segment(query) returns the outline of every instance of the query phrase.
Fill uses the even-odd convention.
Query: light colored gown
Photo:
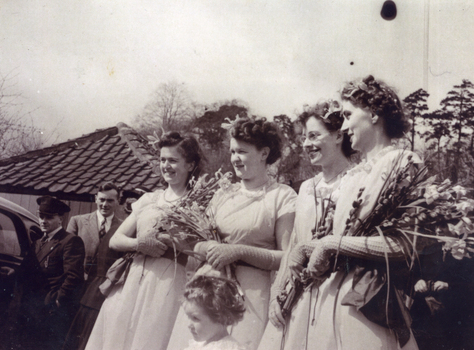
[[[180,306],[179,299],[183,294],[186,280],[184,267],[167,258],[156,258],[139,254],[132,262],[128,276],[123,286],[118,286],[109,294],[102,307],[87,345],[86,350],[140,350],[144,349],[162,350],[166,349],[174,322]],[[137,236],[143,236],[155,232],[155,225],[159,226],[160,220],[164,216],[163,207],[170,207],[169,203],[164,199],[164,190],[157,191],[143,195],[138,201],[132,204],[133,211],[131,215],[136,216],[137,224]]]
[[[289,279],[290,273],[287,264],[287,259],[293,247],[298,243],[312,240],[312,231],[317,226],[322,215],[322,201],[324,198],[326,207],[329,198],[332,201],[337,202],[339,195],[339,186],[345,171],[327,184],[323,179],[321,173],[310,179],[302,183],[296,202],[295,222],[290,247],[287,251],[284,258],[276,282],[280,284],[280,280]],[[311,288],[305,290],[295,305],[284,329],[276,327],[269,321],[259,346],[259,350],[276,349],[294,350],[307,349],[313,349],[317,348],[318,340],[313,338],[312,323],[314,316],[314,308],[317,298],[319,284],[314,284]]]
[[[293,213],[296,196],[295,190],[271,180],[259,190],[248,191],[239,183],[218,191],[211,202],[211,210],[223,241],[232,244],[243,244],[272,250],[276,250],[275,227],[276,221],[284,215]],[[235,275],[245,295],[245,302],[246,310],[243,320],[231,328],[230,332],[233,338],[250,350],[256,350],[268,320],[268,311],[271,281],[271,271],[238,264],[235,270]],[[187,328],[187,318],[181,308],[180,313],[177,319],[169,345],[168,350],[180,350],[186,348],[192,335]],[[205,265],[204,269],[209,267]]]
[[[205,344],[202,342],[198,342],[194,340],[191,340],[189,346],[185,350],[247,350],[247,348],[239,344],[233,337],[229,335],[219,340]]]
[[[370,321],[353,306],[342,305],[341,300],[350,291],[353,282],[354,268],[352,267],[346,277],[343,270],[334,273],[320,285],[314,312],[314,323],[311,336],[317,340],[317,350],[391,350],[400,349],[396,336],[389,329],[376,324]],[[364,200],[359,217],[363,219],[370,213],[382,188],[387,173],[395,160],[399,158],[402,151],[404,160],[401,165],[406,164],[407,157],[411,154],[414,158],[419,159],[416,155],[410,152],[395,149],[387,146],[368,162],[363,162],[349,171],[340,187],[340,197],[336,207],[334,219],[334,235],[341,235],[344,231],[347,219],[352,208],[352,204],[357,197],[360,188],[365,187],[363,196]],[[412,336],[403,349],[418,349]]]

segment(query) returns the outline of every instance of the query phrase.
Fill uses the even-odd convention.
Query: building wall
[[[37,215],[38,203],[37,205],[36,200],[39,196],[24,194],[0,193],[0,196],[17,204],[28,210],[35,215]],[[92,202],[81,202],[77,201],[63,200],[72,209],[65,217],[64,224],[64,228],[66,228],[70,217],[83,214],[89,213],[96,210],[96,204]]]

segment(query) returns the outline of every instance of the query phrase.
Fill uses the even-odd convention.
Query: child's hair
[[[219,277],[203,276],[202,275],[194,278],[186,285],[186,289],[184,295],[185,300],[189,302],[194,302],[203,309],[213,322],[225,325],[226,326],[233,325],[242,320],[245,309],[244,303],[239,294],[237,286],[233,281]]]

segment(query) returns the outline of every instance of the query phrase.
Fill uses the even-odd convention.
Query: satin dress
[[[348,273],[340,271],[334,273],[320,285],[314,311],[314,322],[312,326],[311,337],[317,340],[317,349],[324,350],[393,350],[401,348],[394,332],[367,319],[355,306],[347,305],[342,305],[341,301],[352,288],[355,269],[351,268]],[[353,207],[352,204],[357,198],[360,188],[365,188],[363,195],[364,201],[358,218],[364,219],[374,207],[387,175],[394,165],[405,166],[409,155],[419,163],[419,159],[414,153],[397,149],[390,146],[383,149],[369,161],[364,161],[349,171],[343,180],[334,216],[334,235],[342,235],[344,231],[349,214]],[[418,349],[412,335],[402,349]]]
[[[211,202],[211,215],[213,215],[223,241],[229,244],[243,244],[272,250],[276,250],[275,225],[277,220],[285,215],[294,213],[295,208],[296,192],[288,186],[271,181],[258,189],[251,191],[247,190],[239,183],[218,191]],[[245,296],[246,311],[243,320],[229,329],[231,335],[241,344],[251,350],[256,350],[267,323],[271,281],[271,271],[261,269],[245,264],[236,263],[235,276]],[[187,327],[187,317],[181,309],[175,325],[168,349],[173,350],[179,350],[187,347],[192,337]],[[202,268],[207,271],[198,271],[199,274],[214,273],[208,270],[210,266],[206,265]]]
[[[318,226],[323,214],[323,208],[327,208],[329,200],[336,203],[339,197],[339,187],[342,179],[346,172],[344,171],[326,184],[321,173],[302,183],[296,202],[295,222],[290,247],[287,251],[283,260],[275,282],[279,285],[290,277],[290,271],[287,265],[287,259],[293,247],[298,243],[312,240],[312,231]],[[314,307],[317,301],[319,283],[314,283],[309,289],[305,290],[294,306],[284,328],[277,328],[269,321],[259,346],[259,350],[274,349],[283,349],[288,350],[299,349],[316,349],[319,341],[313,337],[314,317]]]
[[[175,260],[162,257],[158,258],[138,254],[133,260],[125,284],[116,287],[105,300],[86,347],[86,350],[146,350],[150,349],[159,350],[166,350],[172,328],[180,306],[180,299],[184,292],[186,278],[184,266],[178,264]],[[132,215],[136,216],[138,237],[154,233],[164,215],[163,207],[170,207],[173,203],[165,201],[163,189],[143,195],[138,201],[132,204]]]

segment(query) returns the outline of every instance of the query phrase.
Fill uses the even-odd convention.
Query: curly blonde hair
[[[186,301],[195,303],[202,308],[211,319],[216,323],[222,324],[226,326],[233,325],[242,320],[245,309],[244,302],[240,296],[237,286],[233,281],[224,278],[200,275],[192,279],[186,286],[184,297]]]

